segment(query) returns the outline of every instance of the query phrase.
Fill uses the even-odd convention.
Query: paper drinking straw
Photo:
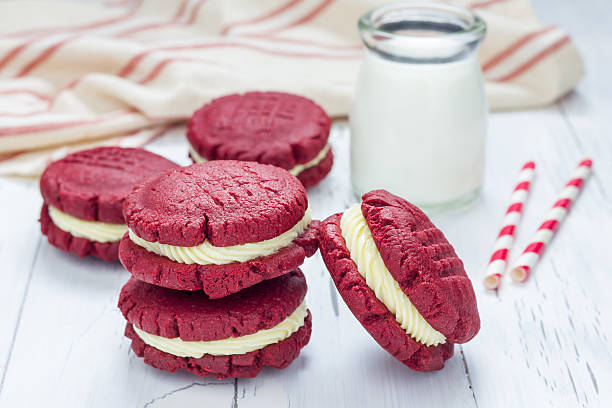
[[[572,204],[578,196],[583,186],[585,181],[591,173],[592,164],[592,160],[585,159],[581,161],[555,202],[530,242],[525,249],[511,272],[512,279],[516,282],[522,282],[526,281],[530,274],[531,269],[535,266],[560,225],[567,215]]]
[[[508,207],[495,243],[491,257],[485,273],[484,284],[485,288],[491,290],[497,290],[500,284],[501,279],[506,267],[508,254],[514,240],[516,228],[521,218],[524,204],[527,200],[531,183],[535,173],[535,164],[532,160],[523,165],[519,174],[518,180],[510,199],[510,203]]]

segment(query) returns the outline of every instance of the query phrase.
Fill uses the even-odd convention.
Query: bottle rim
[[[423,44],[440,44],[450,40],[467,43],[482,40],[486,32],[486,23],[476,14],[467,8],[456,5],[423,1],[419,2],[402,1],[388,4],[378,7],[362,15],[358,22],[358,27],[361,32],[367,32],[378,40],[393,39],[408,43],[414,41]],[[440,35],[429,36],[413,31],[407,30],[400,33],[381,28],[381,23],[385,23],[385,18],[401,12],[415,17],[412,21],[425,23],[429,22],[440,23],[446,22],[458,26],[457,21],[461,21],[461,29],[453,32],[439,32]],[[419,18],[417,17],[426,15],[435,13],[436,20]]]

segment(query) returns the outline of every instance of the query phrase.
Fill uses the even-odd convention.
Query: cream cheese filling
[[[289,245],[307,228],[311,221],[311,212],[309,206],[306,210],[302,219],[289,230],[273,238],[259,242],[240,244],[231,246],[221,247],[212,245],[208,239],[198,245],[190,247],[185,247],[146,241],[138,236],[129,228],[129,238],[136,244],[158,255],[164,256],[176,262],[187,264],[198,264],[202,265],[213,264],[218,265],[227,264],[235,262],[246,262],[256,258],[270,255]]]
[[[373,291],[378,299],[391,311],[402,328],[416,341],[428,346],[436,346],[446,342],[445,336],[436,330],[426,321],[399,286],[398,282],[394,279],[388,270],[378,250],[366,221],[361,211],[361,204],[356,204],[343,213],[340,223],[342,235],[349,250],[351,258],[356,265],[359,272],[365,279],[367,284]]]
[[[319,164],[326,156],[330,149],[330,145],[328,143],[312,160],[306,163],[301,164],[297,164],[293,169],[288,170],[292,175],[296,176],[302,172],[307,169],[315,166]],[[208,161],[209,160],[201,156],[191,145],[189,151],[191,156],[195,161],[199,163]]]
[[[252,334],[238,337],[231,337],[226,339],[209,341],[185,341],[178,338],[167,338],[142,331],[134,325],[133,327],[137,335],[148,345],[169,354],[181,357],[187,357],[200,358],[206,354],[216,356],[243,354],[263,348],[269,345],[277,343],[286,339],[299,330],[304,324],[305,319],[307,315],[307,308],[304,300],[291,315],[277,325],[269,329],[264,329]]]
[[[83,238],[93,241],[103,243],[120,241],[128,228],[125,224],[118,224],[95,221],[84,220],[68,214],[52,206],[48,205],[48,212],[51,219],[58,228],[76,237]]]

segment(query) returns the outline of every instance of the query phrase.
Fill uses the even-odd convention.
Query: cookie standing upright
[[[341,214],[333,215],[322,222],[320,234],[320,247],[323,258],[338,290],[349,308],[364,327],[383,348],[410,368],[421,371],[429,371],[443,368],[444,362],[453,355],[453,343],[464,343],[474,337],[480,328],[480,323],[474,291],[461,262],[444,236],[416,206],[383,190],[377,190],[364,194],[361,202]]]
[[[132,349],[140,357],[144,357],[145,363],[162,370],[173,372],[178,369],[186,370],[200,376],[214,376],[220,379],[230,377],[254,377],[266,366],[282,369],[289,365],[299,354],[301,349],[308,343],[311,332],[311,317],[304,300],[307,288],[305,279],[301,271],[295,270],[276,279],[272,279],[221,299],[212,300],[200,292],[177,291],[148,284],[132,278],[122,289],[119,300],[119,307],[127,321],[125,335],[132,340]]]
[[[328,143],[328,139],[331,123],[330,119],[322,108],[309,99],[296,95],[277,92],[251,92],[243,94],[233,94],[216,99],[205,105],[194,113],[188,124],[187,137],[190,144],[190,156],[195,163],[212,160],[232,160],[254,161],[266,164],[271,164],[285,169],[298,178],[307,189],[321,181],[330,172],[333,162],[333,154]]]
[[[268,279],[278,277],[299,267],[307,256],[311,256],[317,249],[317,222],[312,221],[304,187],[295,177],[279,167],[251,162],[224,160],[196,164],[167,172],[136,187],[124,202],[124,214],[129,230],[120,243],[120,261],[134,277],[145,282],[172,289],[193,291],[202,289],[210,298],[221,298]]]
[[[51,244],[65,251],[81,256],[92,255],[105,260],[117,260],[119,241],[127,230],[122,213],[122,203],[126,196],[136,184],[163,171],[178,165],[160,156],[141,149],[113,147],[100,147],[74,153],[50,164],[43,173],[40,180],[40,188],[44,201],[40,216],[41,230]]]

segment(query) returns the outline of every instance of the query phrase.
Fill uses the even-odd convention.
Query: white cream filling
[[[301,164],[297,164],[293,169],[288,170],[292,175],[296,176],[302,172],[307,169],[315,166],[319,164],[326,156],[330,149],[330,145],[328,143],[312,160],[306,163]],[[197,163],[206,162],[209,160],[201,156],[191,145],[189,151],[191,156]]]
[[[249,243],[223,247],[213,246],[207,238],[203,243],[190,247],[185,247],[146,241],[138,236],[129,228],[129,238],[136,244],[146,249],[150,252],[166,257],[176,262],[187,264],[198,264],[202,265],[213,264],[218,265],[227,264],[235,262],[245,262],[256,258],[270,255],[289,245],[307,228],[311,221],[311,213],[310,208],[307,208],[302,219],[289,230],[273,238],[259,242]]]
[[[209,341],[185,341],[178,338],[167,338],[142,331],[134,325],[133,327],[136,333],[146,344],[166,353],[181,357],[187,357],[200,358],[206,354],[216,356],[243,354],[263,348],[269,345],[277,343],[286,339],[299,330],[304,324],[305,319],[307,315],[307,308],[304,300],[294,312],[279,324],[269,329],[264,329],[252,334],[238,337],[231,337],[226,339]]]
[[[128,228],[125,224],[118,224],[95,221],[84,220],[68,214],[52,206],[48,205],[48,212],[51,219],[58,228],[76,237],[83,238],[93,241],[103,243],[120,241]]]
[[[388,270],[378,250],[366,221],[361,211],[361,204],[356,204],[343,213],[340,223],[342,235],[349,250],[351,258],[356,265],[359,272],[365,279],[368,286],[372,289],[376,296],[394,315],[400,325],[414,340],[428,346],[435,346],[446,342],[445,336],[436,330],[426,321],[399,286],[398,282],[394,279]]]

